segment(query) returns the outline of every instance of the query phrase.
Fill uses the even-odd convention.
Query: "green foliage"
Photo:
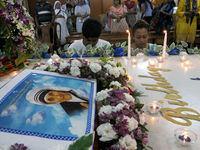
[[[92,146],[93,142],[93,133],[91,133],[91,134],[83,136],[75,141],[75,142],[68,147],[68,150],[87,150]]]
[[[170,49],[174,49],[175,47],[175,43],[174,42],[170,45]]]

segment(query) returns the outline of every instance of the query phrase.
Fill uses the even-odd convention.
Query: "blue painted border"
[[[68,77],[64,77],[60,76],[52,75],[38,73],[30,72],[30,73],[14,86],[0,101],[0,104],[15,90],[18,86],[30,76],[33,74],[35,74],[49,76],[57,77],[62,78],[67,78],[73,80],[78,80],[88,82],[92,83],[91,84],[91,89],[90,93],[89,104],[90,104],[88,110],[87,125],[85,134],[89,134],[91,129],[92,109],[93,105],[94,91],[94,82],[88,81],[86,81],[80,78],[78,79]],[[38,133],[26,131],[17,130],[13,129],[1,128],[0,126],[0,131],[10,133],[25,135],[41,137],[51,139],[61,140],[74,141],[79,138],[76,137],[72,137],[62,136],[51,135]],[[95,112],[96,108],[94,106],[94,120],[95,118]],[[6,85],[5,83],[4,87]],[[94,125],[95,127],[95,124]]]

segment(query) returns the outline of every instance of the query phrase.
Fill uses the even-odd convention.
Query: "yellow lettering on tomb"
[[[138,76],[140,77],[151,78],[158,82],[155,84],[141,84],[144,86],[152,86],[150,87],[146,87],[147,90],[152,90],[166,93],[165,99],[168,99],[168,103],[174,105],[185,106],[189,104],[185,102],[178,99],[180,99],[183,97],[178,94],[179,93],[177,90],[171,89],[174,87],[163,77],[162,76],[158,71],[164,71],[168,72],[172,70],[168,69],[164,69],[151,67],[146,67],[148,68],[150,72],[147,72],[152,76],[140,75]],[[177,124],[182,125],[188,126],[192,124],[190,120],[189,119],[197,120],[200,121],[200,114],[196,111],[190,108],[182,107],[180,107],[175,109],[169,108],[165,108],[161,110],[162,113],[165,118],[170,121]],[[186,114],[182,114],[183,110],[185,113],[185,111],[194,113],[197,115]],[[174,119],[175,118],[180,118],[186,122],[180,122]],[[171,117],[175,117],[173,118]]]
[[[175,109],[169,108],[163,108],[161,111],[161,112],[166,119],[174,123],[181,125],[188,126],[192,125],[192,122],[188,119],[196,120],[200,121],[200,114],[196,111],[190,108],[182,107],[180,107]],[[184,121],[187,121],[185,122],[180,122],[172,118],[172,117],[179,118],[180,118]],[[197,115],[187,114],[189,113],[185,114],[182,114],[183,110],[185,112],[187,112],[185,111],[194,113]]]

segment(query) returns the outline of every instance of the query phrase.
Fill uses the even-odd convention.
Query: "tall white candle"
[[[125,31],[128,33],[128,59],[130,59],[131,53],[131,40],[130,31],[128,30]]]
[[[167,32],[168,31],[164,30],[165,35],[164,38],[163,47],[163,51],[162,56],[164,60],[165,57],[166,50],[167,38]]]

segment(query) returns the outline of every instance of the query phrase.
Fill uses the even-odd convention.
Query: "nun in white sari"
[[[67,16],[64,10],[61,9],[61,3],[58,1],[57,0],[54,4],[55,18],[55,22],[60,23],[61,26],[61,30],[59,26],[58,25],[56,29],[57,31],[57,35],[59,39],[61,39],[61,45],[62,45],[66,44],[66,40],[65,37],[69,36],[68,28],[67,28],[66,24],[67,20]],[[61,33],[61,38],[60,36],[60,31]]]

